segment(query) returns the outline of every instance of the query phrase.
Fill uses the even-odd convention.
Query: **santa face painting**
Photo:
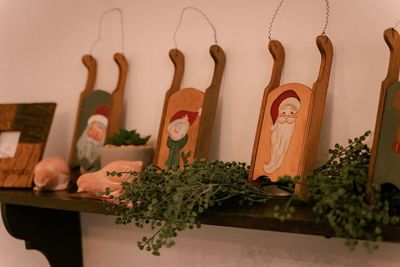
[[[107,114],[105,109],[100,109],[100,108],[96,110],[96,113],[89,118],[87,126],[82,134],[79,139],[76,145],[77,151],[77,157],[80,163],[80,168],[82,173],[84,172],[97,170],[99,164],[95,164],[99,159],[99,150],[103,145],[105,141],[107,128],[108,120],[106,116]]]
[[[292,90],[287,90],[278,96],[272,104],[271,111],[272,125],[270,129],[271,133],[270,161],[263,164],[263,169],[266,174],[270,174],[276,171],[282,164],[291,141],[295,127],[296,118],[300,108],[300,99],[296,93]]]
[[[180,161],[181,149],[187,144],[189,139],[188,134],[190,127],[196,119],[200,112],[194,112],[182,110],[177,112],[171,117],[170,122],[167,128],[168,136],[167,142],[167,146],[169,150],[168,157],[165,163],[168,169],[169,168],[179,167]]]

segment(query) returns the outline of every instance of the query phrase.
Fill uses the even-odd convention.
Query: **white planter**
[[[154,149],[150,145],[136,146],[115,146],[107,145],[102,147],[100,151],[101,167],[102,168],[108,164],[115,161],[119,160],[138,161],[143,161],[143,168],[152,163],[154,153]]]

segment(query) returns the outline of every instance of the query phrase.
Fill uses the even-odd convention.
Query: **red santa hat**
[[[92,116],[90,116],[88,120],[88,124],[93,123],[91,122],[97,121],[99,122],[106,127],[107,127],[108,123],[108,107],[107,107],[103,105],[98,107],[97,108]]]
[[[280,109],[284,106],[289,105],[293,105],[298,111],[300,108],[300,99],[296,92],[292,90],[287,90],[282,93],[276,98],[272,104],[270,113],[271,113],[272,122],[274,125],[276,121],[279,114]]]
[[[174,114],[171,118],[169,124],[174,123],[183,122],[188,124],[191,125],[193,124],[197,117],[201,115],[201,109],[199,109],[199,110],[195,112],[184,110],[179,111]]]

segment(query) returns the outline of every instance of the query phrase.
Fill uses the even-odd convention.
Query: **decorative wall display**
[[[33,104],[0,104],[0,187],[9,187],[28,188],[32,187],[33,172],[36,165],[42,157],[45,146],[56,107],[56,103],[37,103]]]
[[[380,183],[390,183],[400,189],[400,84],[399,80],[400,64],[400,34],[393,28],[385,29],[384,38],[390,50],[390,57],[388,70],[386,78],[382,81],[378,111],[374,135],[369,171],[369,183],[373,180]]]
[[[75,129],[72,144],[69,161],[69,165],[73,172],[74,179],[81,173],[98,170],[100,167],[100,149],[103,145],[107,136],[111,135],[119,129],[122,113],[124,90],[126,81],[128,66],[127,60],[122,53],[115,53],[114,59],[118,66],[119,70],[119,76],[116,88],[111,94],[102,90],[94,89],[97,67],[96,59],[91,55],[85,55],[82,60],[88,71],[88,76],[85,89],[81,92],[76,119]],[[107,12],[116,11],[120,12],[121,16],[121,30],[122,28],[122,11],[119,9],[112,9],[104,12],[100,20],[100,30],[103,17]],[[91,51],[91,53],[100,39],[101,41],[101,31],[99,37],[93,45]]]
[[[249,180],[255,181],[260,177],[266,177],[273,181],[277,181],[279,177],[287,175],[303,177],[314,169],[324,110],[333,56],[333,48],[330,40],[325,34],[327,23],[328,13],[322,34],[315,39],[321,55],[321,64],[317,79],[313,85],[312,89],[305,85],[297,83],[280,84],[285,56],[284,48],[279,41],[271,39],[271,28],[276,15],[283,1],[281,1],[271,22],[269,36],[270,40],[268,47],[274,60],[273,68],[270,81],[264,92],[253,150]]]
[[[224,67],[225,65],[225,54],[221,47],[216,44],[210,47],[210,53],[215,63],[214,73],[210,86],[206,89],[205,93],[195,88],[180,88],[184,70],[184,56],[182,52],[176,48],[171,50],[169,54],[175,68],[172,84],[165,97],[154,160],[154,164],[163,168],[171,168],[179,166],[183,166],[184,160],[190,162],[194,159],[207,159],[211,140],[211,134],[213,126]],[[217,43],[215,29],[205,14],[196,8],[188,7],[182,10],[180,21],[177,30],[178,30],[181,23],[184,12],[190,9],[198,12],[204,16],[210,24],[214,31],[215,43]],[[176,45],[175,35],[174,40]]]

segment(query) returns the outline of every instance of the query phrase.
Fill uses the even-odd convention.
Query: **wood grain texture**
[[[13,104],[3,104],[1,105],[0,106],[0,131],[11,130],[15,114],[16,114],[16,111],[17,105]]]
[[[306,137],[308,139],[307,144],[304,161],[304,169],[302,172],[304,177],[309,174],[314,170],[316,161],[322,123],[324,114],[326,99],[330,76],[331,68],[333,60],[333,47],[329,38],[325,35],[321,35],[317,37],[316,41],[321,57],[320,67],[318,77],[312,88],[312,102],[310,106],[309,132]]]
[[[89,97],[93,94],[97,71],[97,63],[95,58],[91,55],[85,55],[82,59],[83,63],[88,71],[87,79],[85,87],[80,96],[76,115],[75,126],[69,156],[69,164],[72,169],[72,181],[76,180],[80,174],[76,165],[76,144],[82,131],[80,131],[81,117],[84,107],[83,105],[87,99]],[[110,136],[116,132],[120,127],[122,114],[124,93],[126,82],[128,67],[127,61],[123,54],[119,53],[114,54],[114,60],[118,66],[119,72],[118,82],[115,89],[111,95],[112,97],[111,104],[105,103],[105,106],[109,106],[108,122],[107,131],[107,136]]]
[[[207,159],[209,152],[212,140],[212,135],[216,112],[217,112],[218,100],[226,59],[225,54],[221,47],[217,45],[213,45],[210,49],[210,53],[213,59],[215,64],[214,71],[211,84],[206,90],[204,98],[204,102],[202,110],[202,115],[200,119],[199,138],[197,143],[196,150],[195,159]]]
[[[118,66],[119,70],[119,76],[117,85],[115,89],[112,94],[112,99],[111,108],[109,116],[109,124],[107,130],[107,136],[111,136],[120,129],[123,107],[124,94],[127,76],[128,68],[128,62],[122,53],[117,53],[114,55],[114,59]]]
[[[385,105],[387,92],[390,86],[399,80],[400,64],[400,36],[398,32],[393,28],[389,28],[384,31],[384,39],[390,51],[390,55],[388,69],[387,74],[381,85],[380,95],[377,114],[372,148],[368,174],[368,189],[372,182],[374,176],[374,172],[376,163],[377,151],[378,144],[380,137],[381,124],[383,117],[383,113]]]
[[[44,149],[50,129],[56,107],[56,103],[34,103],[32,104],[10,104],[0,105],[0,110],[4,112],[1,119],[4,120],[0,133],[6,131],[13,131],[20,132],[20,136],[18,142],[15,155],[9,158],[0,158],[0,187],[7,187],[28,188],[32,187],[33,173],[34,168],[42,157]]]
[[[207,159],[211,141],[211,134],[218,102],[219,91],[221,86],[222,78],[226,60],[223,49],[217,45],[210,46],[210,52],[215,64],[212,80],[210,85],[206,90],[204,96],[199,94],[195,98],[194,93],[191,102],[196,103],[202,103],[200,120],[198,128],[197,139],[190,159]],[[160,168],[164,166],[166,131],[167,124],[169,121],[168,116],[168,110],[177,108],[171,108],[170,102],[172,97],[179,92],[184,72],[185,61],[183,53],[177,49],[173,49],[168,53],[174,65],[174,74],[171,85],[165,96],[163,110],[159,130],[155,154],[153,163],[156,165],[161,164]],[[193,110],[194,107],[185,108],[184,105],[179,105],[179,109],[182,110],[196,111],[197,109]],[[181,102],[183,103],[187,103],[187,99]]]
[[[163,109],[159,129],[154,158],[153,162],[156,166],[159,161],[162,142],[162,137],[164,132],[165,126],[165,119],[168,106],[169,100],[172,95],[179,90],[182,80],[184,72],[185,61],[183,53],[177,49],[173,49],[169,51],[169,56],[174,66],[174,73],[171,85],[169,89],[166,93],[164,100]]]
[[[0,159],[0,187],[7,187],[28,188],[32,186],[33,176],[33,172],[34,168],[41,158],[43,150],[43,145],[39,144],[19,143],[17,149],[15,156],[12,158],[8,158]]]
[[[314,169],[318,147],[323,116],[333,56],[333,48],[328,36],[321,35],[316,38],[316,42],[321,55],[321,62],[318,77],[312,88],[311,96],[304,96],[304,99],[308,99],[309,103],[304,106],[307,110],[305,126],[300,132],[305,136],[303,138],[295,137],[294,143],[301,143],[301,150],[299,145],[296,146],[297,153],[290,154],[291,148],[288,149],[287,159],[291,168],[283,168],[286,165],[282,164],[283,171],[276,170],[276,175],[272,175],[272,180],[276,180],[279,176],[286,175],[298,175],[303,178],[307,175]],[[265,89],[261,107],[252,156],[251,167],[249,175],[249,179],[253,181],[262,174],[262,167],[259,165],[269,159],[263,149],[269,150],[271,145],[267,143],[271,121],[268,116],[272,101],[277,98],[277,93],[274,93],[275,90],[282,90],[282,86],[279,87],[285,56],[283,47],[279,41],[273,40],[269,42],[269,48],[274,60],[274,64],[271,76],[270,82]]]
[[[82,103],[87,95],[89,95],[93,90],[97,73],[97,62],[93,56],[89,55],[84,55],[82,59],[83,64],[84,64],[88,71],[87,79],[86,84],[84,90],[80,94],[78,105],[77,112],[75,116],[75,124],[72,141],[69,156],[69,165],[71,166],[74,160],[75,150],[76,150],[75,145],[79,137],[78,129],[79,127],[80,115],[82,111]]]
[[[256,178],[254,174],[257,151],[259,150],[259,146],[263,125],[266,107],[267,102],[269,93],[275,88],[277,88],[280,84],[285,58],[285,54],[284,49],[282,45],[279,41],[275,40],[271,40],[268,45],[268,48],[272,56],[273,60],[273,66],[269,84],[267,86],[264,90],[260,111],[257,127],[255,139],[253,147],[252,154],[250,169],[249,174],[249,180],[255,180],[252,178]]]

